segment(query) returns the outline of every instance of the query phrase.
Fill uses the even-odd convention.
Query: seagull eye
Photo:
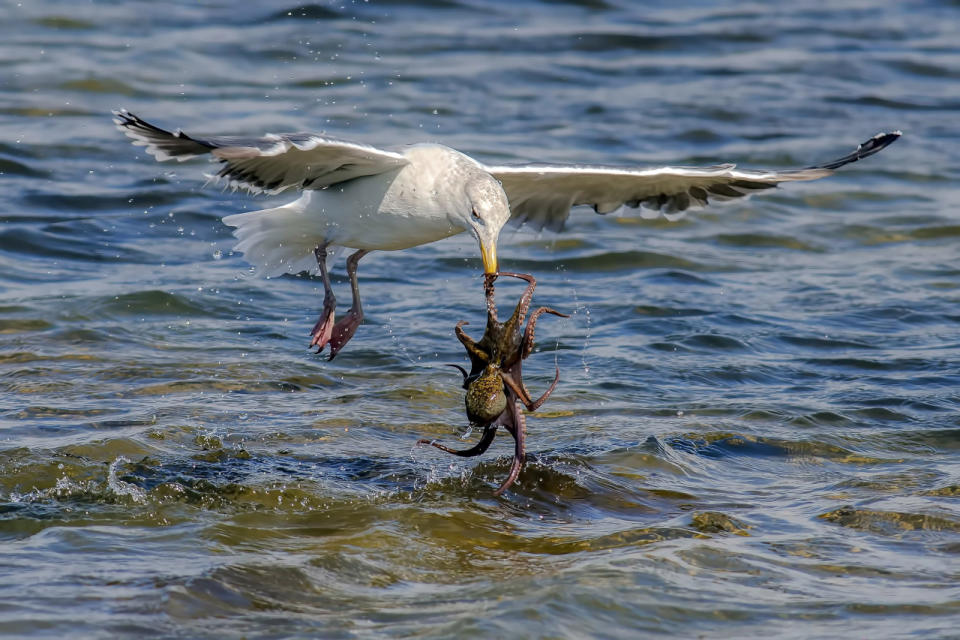
[[[479,214],[475,208],[473,208],[471,212],[472,218],[478,222],[482,222],[481,216]]]

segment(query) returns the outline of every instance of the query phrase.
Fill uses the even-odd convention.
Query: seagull
[[[624,206],[648,209],[668,217],[715,202],[735,199],[788,182],[815,180],[832,174],[835,169],[879,152],[900,137],[901,131],[877,134],[846,155],[831,162],[792,170],[743,170],[734,165],[642,167],[548,164],[486,165],[454,149],[439,144],[419,143],[391,151],[315,133],[266,134],[260,137],[196,136],[161,129],[125,110],[113,111],[116,127],[159,161],[209,156],[223,166],[210,178],[253,193],[276,194],[293,188],[301,192],[300,198],[279,207],[225,216],[222,221],[235,229],[236,249],[265,276],[319,270],[325,292],[322,313],[310,333],[310,346],[322,351],[328,344],[331,361],[350,339],[363,319],[357,276],[358,261],[370,251],[406,249],[468,231],[477,239],[485,274],[491,276],[498,271],[497,243],[500,231],[507,222],[560,231],[574,205],[590,205],[599,214],[607,214]],[[335,321],[336,300],[329,277],[327,255],[335,246],[355,249],[345,261],[353,302],[345,316]]]

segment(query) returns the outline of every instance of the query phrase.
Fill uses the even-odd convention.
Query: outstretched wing
[[[262,137],[216,137],[194,138],[180,131],[172,132],[159,128],[124,110],[114,111],[114,121],[120,130],[159,161],[174,159],[181,161],[207,154],[224,164],[215,177],[228,180],[230,184],[254,192],[278,193],[289,188],[320,189],[358,177],[379,174],[409,163],[403,155],[362,144],[330,138],[311,133],[269,134]]]
[[[813,180],[832,174],[835,169],[876,153],[894,142],[902,133],[897,132],[879,134],[858,146],[857,150],[832,162],[801,169],[779,171],[741,170],[732,164],[703,167],[669,167],[631,168],[623,167],[537,164],[489,166],[485,169],[500,181],[508,198],[512,214],[511,221],[517,224],[528,224],[536,228],[562,229],[572,207],[576,205],[591,205],[597,213],[606,214],[624,205],[635,208],[642,206],[667,215],[705,206],[710,202],[729,200],[774,187],[780,182]]]

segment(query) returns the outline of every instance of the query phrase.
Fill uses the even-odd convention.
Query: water
[[[783,5],[751,4],[436,0],[432,2],[244,3],[5,2],[0,23],[0,220],[0,634],[16,638],[699,637],[960,637],[960,223],[959,20],[955,3],[855,1]],[[673,222],[576,211],[563,235],[507,232],[500,247],[503,268],[537,275],[536,301],[573,314],[569,320],[544,317],[525,374],[534,393],[547,388],[557,361],[562,382],[551,400],[527,422],[532,463],[500,500],[490,496],[509,466],[512,444],[504,433],[481,459],[461,460],[413,443],[426,436],[454,445],[465,427],[458,373],[444,364],[465,361],[451,329],[464,318],[478,334],[483,316],[479,258],[470,237],[364,259],[360,271],[367,321],[332,364],[305,349],[322,297],[315,277],[258,278],[250,273],[219,217],[284,201],[203,188],[203,163],[158,165],[115,132],[107,112],[121,106],[163,125],[211,134],[315,129],[384,146],[434,139],[492,162],[714,163],[777,168],[830,160],[880,130],[905,130],[892,148],[823,182],[800,184]],[[335,282],[342,300],[349,296],[340,261]],[[520,287],[504,282],[501,299],[516,298]]]

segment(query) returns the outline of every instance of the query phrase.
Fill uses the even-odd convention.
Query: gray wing
[[[172,132],[159,128],[124,110],[114,111],[114,122],[120,130],[159,161],[174,159],[181,161],[207,154],[224,164],[215,177],[252,192],[278,193],[289,188],[306,189],[320,189],[358,177],[379,174],[409,163],[403,155],[362,144],[329,138],[312,133],[268,134],[262,137],[214,137],[194,138],[180,131]]]
[[[501,182],[510,204],[513,224],[530,224],[537,229],[561,230],[573,205],[591,205],[597,213],[606,214],[626,205],[633,208],[642,206],[667,216],[702,207],[712,202],[729,200],[774,187],[781,182],[814,180],[832,174],[835,169],[876,153],[894,142],[902,133],[896,132],[879,134],[863,143],[853,152],[832,162],[801,169],[777,171],[741,170],[732,164],[703,167],[668,167],[632,168],[622,167],[537,164],[489,166],[485,169]]]

